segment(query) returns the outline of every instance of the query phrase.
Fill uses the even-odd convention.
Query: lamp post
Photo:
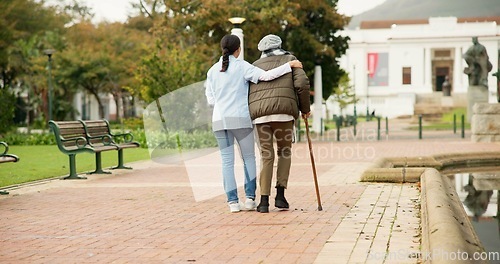
[[[49,120],[52,120],[52,85],[51,68],[52,54],[56,51],[52,49],[47,49],[43,52],[48,56],[48,101],[49,107],[48,112]]]
[[[231,30],[231,34],[234,35],[238,36],[239,40],[240,38],[240,43],[241,51],[238,57],[238,59],[244,59],[244,37],[243,30],[240,28],[241,24],[247,19],[240,17],[233,17],[228,19],[234,26],[235,27]]]
[[[353,69],[353,83],[354,101],[354,114],[353,112],[354,118],[353,129],[354,136],[356,136],[357,132],[356,128],[357,122],[357,114],[356,103],[357,105],[356,96],[356,81],[355,77],[356,67],[354,64]]]
[[[367,74],[367,78],[366,95],[366,121],[368,121],[370,120],[369,107],[369,86],[370,72],[368,72]]]
[[[312,118],[313,116],[313,122],[312,126],[313,130],[318,134],[322,133],[323,129],[322,123],[323,111],[323,102],[322,73],[321,60],[317,59],[316,61],[316,65],[314,69],[314,104],[313,113]]]

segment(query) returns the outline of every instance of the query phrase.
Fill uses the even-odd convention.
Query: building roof
[[[406,20],[385,20],[363,21],[360,24],[360,29],[381,29],[390,28],[394,25],[410,25],[429,24],[429,19],[408,19]],[[457,21],[459,23],[464,23],[485,22],[494,22],[498,25],[500,25],[500,16],[493,16],[491,17],[476,17],[458,18]]]

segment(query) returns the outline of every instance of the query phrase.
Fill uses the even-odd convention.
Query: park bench
[[[118,153],[118,165],[111,169],[131,169],[133,168],[124,166],[123,149],[130,148],[135,148],[140,147],[140,143],[133,141],[133,136],[130,132],[124,133],[112,133],[108,120],[102,119],[104,120],[86,120],[84,121],[80,120],[85,127],[86,133],[87,138],[93,146],[103,146],[109,143],[108,140],[109,140],[111,144],[117,147]]]
[[[12,154],[8,154],[9,147],[7,143],[5,142],[0,142],[0,146],[4,147],[2,152],[0,152],[0,163],[14,162],[18,162],[19,160],[18,156]],[[5,195],[9,194],[9,192],[0,190],[0,195]]]
[[[0,157],[0,163],[15,162],[19,161],[19,159],[16,155],[10,154],[8,154],[9,147],[7,143],[5,142],[0,142],[0,145],[3,146],[3,152],[1,152]]]
[[[88,139],[84,124],[80,121],[53,121],[49,121],[49,125],[55,136],[57,145],[60,151],[69,156],[70,170],[69,176],[68,176],[63,179],[86,179],[86,177],[78,176],[76,172],[76,155],[82,153],[95,153],[96,157],[96,171],[89,173],[107,173],[102,170],[101,159],[101,154],[103,151],[118,150],[117,146],[113,144],[112,138],[104,136],[98,138]]]

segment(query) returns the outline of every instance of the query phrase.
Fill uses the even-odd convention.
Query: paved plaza
[[[217,152],[182,162],[155,162],[150,160],[126,164],[135,170],[116,170],[110,175],[87,175],[88,180],[52,180],[8,190],[11,194],[0,197],[1,222],[0,227],[0,263],[412,263],[419,263],[418,257],[420,244],[419,193],[418,184],[363,183],[359,181],[361,174],[379,159],[385,157],[404,157],[427,156],[438,154],[489,151],[500,151],[500,143],[472,143],[468,137],[463,138],[450,132],[449,136],[418,139],[416,131],[398,133],[396,123],[392,132],[378,141],[372,135],[338,142],[330,138],[317,138],[313,143],[323,211],[319,211],[316,196],[307,143],[303,141],[294,144],[291,174],[286,196],[290,204],[290,211],[275,210],[273,198],[268,215],[249,210],[230,214],[222,189],[220,172],[220,159]],[[371,128],[359,126],[359,134],[374,128],[375,122],[370,122]],[[238,178],[242,178],[242,165],[237,163]],[[240,201],[244,199],[243,188],[239,188]],[[54,155],[61,155],[55,148]]]

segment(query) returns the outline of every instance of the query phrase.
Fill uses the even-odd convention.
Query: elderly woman
[[[306,119],[310,114],[309,90],[310,86],[308,77],[303,69],[294,69],[293,72],[271,81],[250,85],[249,102],[250,113],[258,134],[261,156],[260,189],[261,199],[256,211],[263,213],[269,212],[269,198],[273,173],[273,166],[275,157],[273,145],[275,140],[277,147],[276,153],[278,158],[276,173],[276,188],[275,207],[288,210],[289,206],[284,194],[288,182],[291,163],[291,152],[294,126],[294,122],[299,116],[299,110]],[[264,69],[270,69],[287,62],[296,60],[295,56],[281,48],[281,37],[271,34],[264,37],[258,44],[258,49],[262,52],[261,58],[253,64]]]

